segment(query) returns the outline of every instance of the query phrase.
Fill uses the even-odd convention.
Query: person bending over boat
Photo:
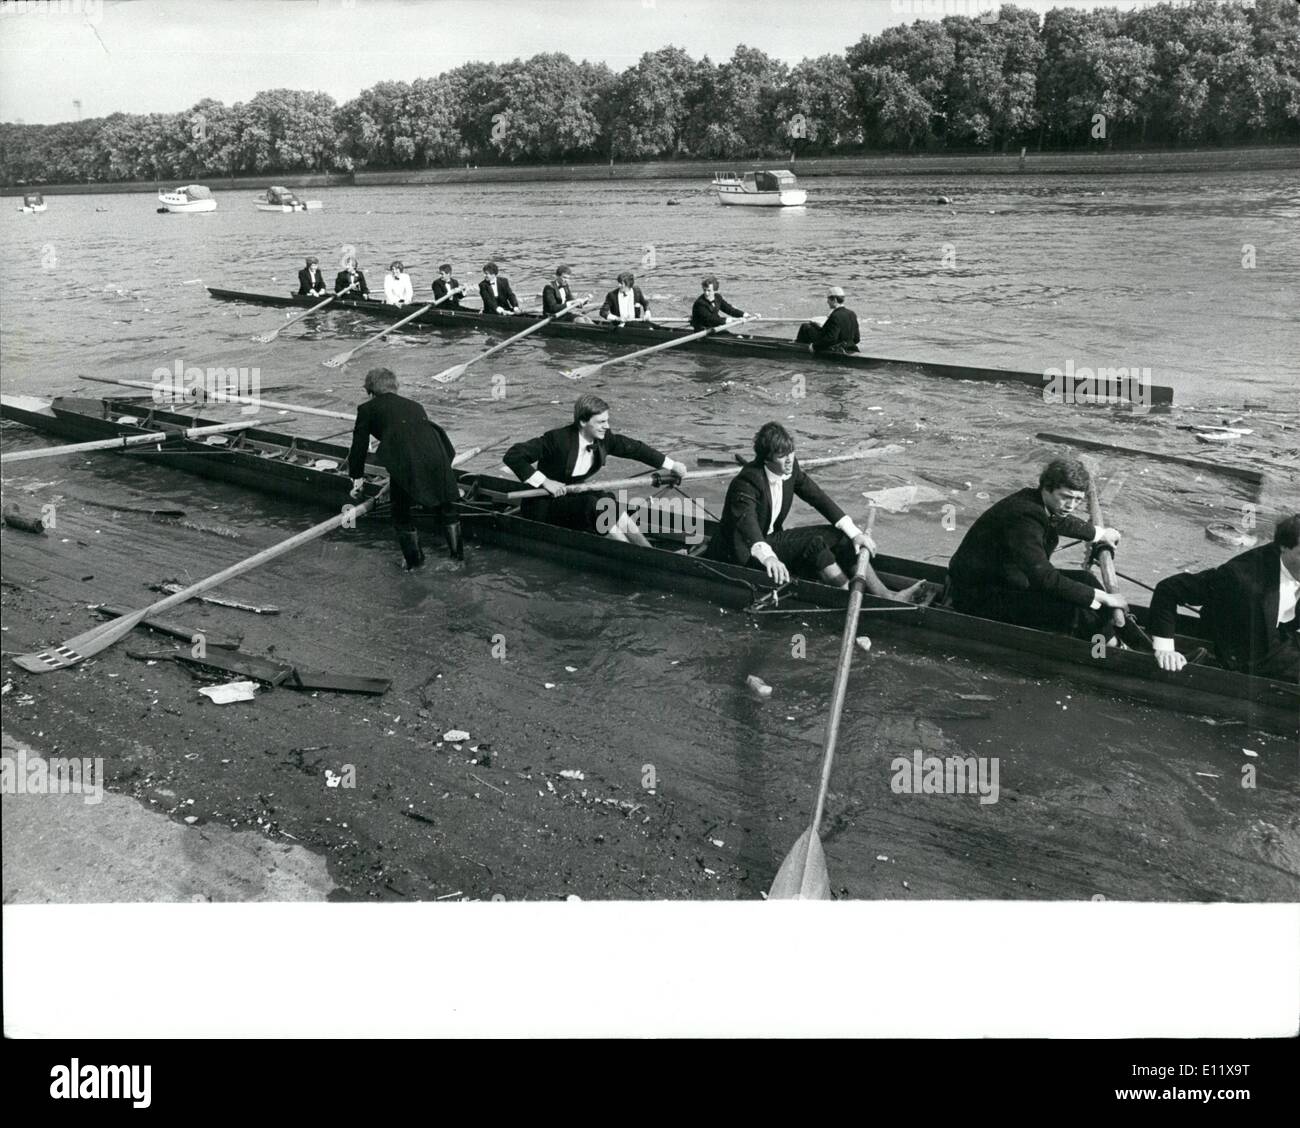
[[[349,257],[345,260],[343,270],[337,274],[335,284],[335,294],[340,293],[351,286],[355,288],[349,292],[349,297],[365,299],[369,299],[369,292],[364,273],[357,267],[357,260],[353,257]]]
[[[694,301],[690,321],[691,327],[697,331],[724,325],[735,319],[745,317],[745,312],[729,304],[718,292],[719,283],[715,276],[709,275],[702,280],[702,293]]]
[[[618,287],[610,291],[606,296],[600,312],[600,319],[617,322],[643,320],[649,320],[649,306],[640,288],[635,285],[635,277],[631,272],[625,271],[617,275]]]
[[[575,310],[564,312],[568,303],[575,300],[572,285],[570,265],[562,264],[556,268],[554,279],[544,287],[542,298],[544,316],[553,317],[560,321],[590,321],[588,317]]]
[[[526,500],[521,512],[530,519],[606,535],[612,539],[649,547],[649,543],[610,492],[568,493],[568,487],[586,481],[598,472],[610,456],[633,460],[684,477],[687,467],[645,443],[610,431],[610,406],[598,396],[584,393],[575,403],[573,423],[524,442],[511,445],[502,461],[523,483],[546,490],[550,497]]]
[[[392,263],[389,271],[384,280],[385,303],[401,307],[412,302],[413,298],[413,289],[410,277],[404,270],[403,263],[399,260]]]
[[[489,314],[518,314],[522,312],[508,279],[499,274],[498,265],[494,262],[487,262],[482,269],[484,276],[478,287],[483,304],[483,312]]]
[[[834,286],[827,291],[828,315],[823,319],[804,322],[800,327],[796,339],[797,343],[808,344],[815,353],[857,353],[860,340],[859,324],[856,314],[845,305],[845,292],[842,287]]]
[[[783,425],[774,421],[764,424],[754,437],[754,459],[747,463],[727,489],[720,525],[705,550],[703,558],[764,569],[775,584],[789,584],[792,575],[841,587],[848,587],[861,550],[875,555],[875,543],[798,465],[793,437]],[[924,580],[898,594],[886,587],[869,565],[866,572],[867,589],[875,596],[916,602],[929,592]],[[795,496],[803,500],[824,517],[828,524],[784,529]]]
[[[319,268],[319,259],[313,255],[306,258],[306,266],[298,271],[299,288],[297,296],[321,296],[327,293],[324,278]]]
[[[983,513],[966,533],[949,566],[952,601],[957,610],[977,616],[1044,630],[1072,633],[1082,638],[1109,631],[1102,608],[1128,608],[1124,596],[1105,592],[1096,576],[1089,570],[1057,570],[1050,559],[1062,535],[1097,544],[1119,545],[1120,533],[1114,528],[1096,527],[1072,515],[1086,497],[1090,479],[1086,467],[1075,459],[1056,459],[1041,471],[1037,487],[1024,488],[1000,500]]]
[[[365,376],[364,389],[370,397],[358,407],[347,466],[353,483],[352,497],[361,497],[370,436],[381,441],[374,460],[386,467],[389,474],[392,517],[407,570],[420,566],[425,559],[412,518],[412,506],[417,503],[440,520],[451,558],[463,559],[462,535],[456,506],[459,496],[456,474],[451,464],[456,453],[445,431],[430,420],[421,404],[397,394],[398,378],[387,368],[373,368]]]
[[[1175,647],[1176,610],[1179,604],[1199,607],[1202,626],[1213,641],[1219,661],[1228,669],[1294,682],[1300,681],[1300,614],[1297,610],[1297,595],[1300,590],[1300,514],[1294,514],[1278,522],[1271,543],[1253,548],[1210,570],[1169,576],[1158,583],[1153,594],[1148,625],[1155,651],[1155,660],[1162,670],[1175,672],[1184,668],[1187,659]]]
[[[432,286],[434,299],[440,302],[439,308],[462,309],[460,289],[462,285],[452,275],[452,267],[445,263],[439,266],[439,277],[433,281]]]

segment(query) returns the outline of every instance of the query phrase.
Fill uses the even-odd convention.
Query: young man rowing
[[[550,497],[525,501],[522,514],[530,519],[606,535],[612,539],[651,547],[628,514],[619,509],[613,493],[592,491],[569,493],[568,487],[583,482],[597,474],[609,456],[630,459],[684,477],[687,467],[646,444],[610,431],[610,406],[598,396],[584,393],[574,404],[574,422],[508,448],[503,462],[523,483],[546,490]]]

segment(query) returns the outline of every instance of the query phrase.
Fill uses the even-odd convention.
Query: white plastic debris
[[[772,687],[755,675],[748,675],[746,682],[751,691],[760,697],[767,698],[771,696],[773,691]]]
[[[560,771],[559,775],[563,778],[571,780],[584,780],[585,776],[583,771],[570,769]]]
[[[452,729],[444,733],[442,738],[444,742],[455,743],[463,742],[469,739],[469,733],[463,730]]]
[[[725,844],[723,840],[714,838],[716,839],[710,839],[711,843],[716,847],[723,847]]]
[[[565,668],[566,672],[573,673],[577,672],[577,668],[573,666],[567,666],[566,664]]]
[[[871,648],[871,639],[867,636],[858,636],[855,641],[858,647],[865,652],[869,652]]]
[[[548,683],[544,683],[544,688],[550,690],[556,688],[556,683],[552,683],[546,682]]]
[[[1243,747],[1242,752],[1246,755],[1250,757],[1255,758],[1259,756],[1259,752],[1255,750]]]
[[[255,696],[256,683],[252,681],[242,680],[221,685],[202,688],[198,691],[218,705],[253,700]]]

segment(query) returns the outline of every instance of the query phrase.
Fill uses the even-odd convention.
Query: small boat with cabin
[[[47,207],[40,193],[25,193],[23,199],[23,203],[17,210],[22,213],[42,213],[46,211]]]
[[[265,212],[278,212],[287,213],[321,209],[322,205],[318,200],[305,201],[300,199],[290,190],[282,186],[273,186],[268,189],[265,195],[254,200],[257,210]]]
[[[725,205],[777,207],[788,206],[804,206],[808,195],[805,190],[799,187],[795,175],[789,170],[750,171],[741,175],[732,172],[715,174],[713,186],[718,192],[719,201]]]
[[[207,186],[192,184],[170,191],[159,191],[158,199],[161,206],[157,210],[159,214],[178,213],[202,213],[216,211],[217,203]]]

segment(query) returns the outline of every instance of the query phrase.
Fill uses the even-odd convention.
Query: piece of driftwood
[[[1084,449],[1109,451],[1130,456],[1174,463],[1243,480],[1258,485],[1264,481],[1263,472],[1245,468],[1183,456],[1117,445],[1074,436],[1067,436],[1050,433],[1037,433],[1036,438],[1042,441],[1057,443]]]
[[[14,507],[8,507],[3,510],[3,521],[8,526],[38,535],[45,535],[46,526],[40,517],[29,516],[22,513]]]
[[[197,634],[203,636],[205,646],[228,650],[237,650],[242,639],[214,639],[208,631],[185,627],[170,621],[156,618],[150,618],[143,621],[140,625],[155,631],[181,640],[191,644]],[[98,605],[92,609],[105,618],[116,618],[129,613],[126,609],[105,605]]]

